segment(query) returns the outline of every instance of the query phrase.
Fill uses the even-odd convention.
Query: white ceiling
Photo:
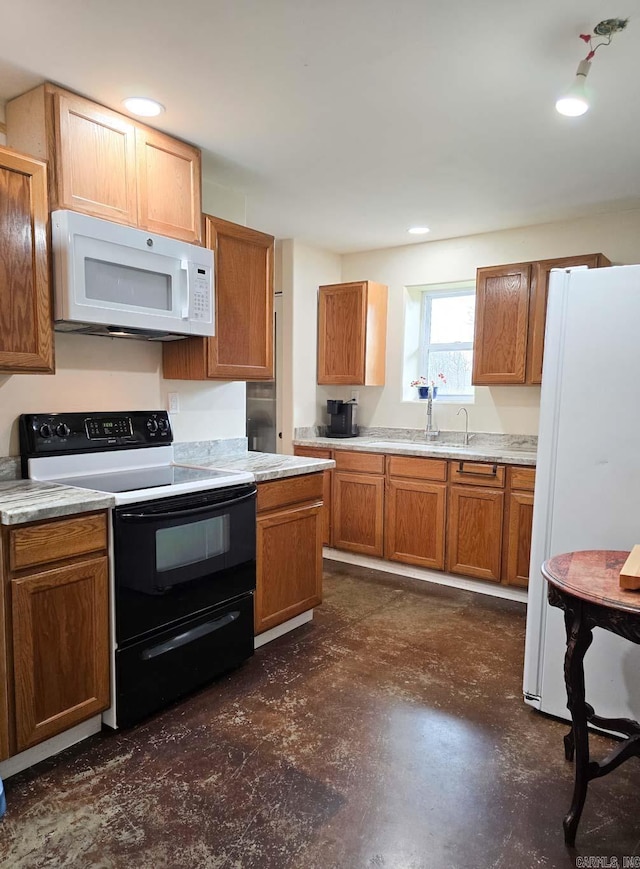
[[[215,181],[247,194],[247,223],[281,237],[296,237],[340,253],[424,241],[406,234],[409,225],[427,224],[432,240],[640,205],[640,116],[639,81],[640,0],[533,0],[181,0],[31,0],[4,5],[0,33],[0,102],[48,78],[119,110],[124,96],[145,94],[157,98],[168,108],[157,126],[202,146]],[[580,119],[563,118],[554,111],[555,98],[569,85],[587,49],[577,36],[609,17],[632,17],[628,28],[597,54],[588,80],[593,94],[593,109]]]

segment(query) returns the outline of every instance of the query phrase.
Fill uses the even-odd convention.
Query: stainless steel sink
[[[383,449],[396,449],[400,448],[411,449],[418,449],[428,451],[441,451],[446,452],[467,451],[471,448],[458,445],[450,445],[439,443],[425,443],[406,441],[380,441],[367,444],[371,447]]]
[[[523,447],[502,447],[477,444],[473,441],[467,446],[457,444],[455,445],[438,442],[386,441],[379,441],[371,442],[368,446],[382,450],[409,449],[437,453],[462,453],[467,454],[474,453],[499,458],[503,456],[508,456],[514,453],[529,457],[535,456],[535,449]]]

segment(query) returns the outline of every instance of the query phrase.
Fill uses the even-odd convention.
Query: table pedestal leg
[[[575,748],[575,782],[571,807],[563,822],[566,845],[573,845],[586,796],[589,779],[589,750],[583,662],[584,656],[592,641],[592,632],[583,616],[583,608],[580,601],[576,600],[565,611],[565,623],[567,638],[567,646],[564,665],[564,674],[568,701],[567,706],[571,713],[572,723],[572,735],[565,737],[565,754],[568,758]]]

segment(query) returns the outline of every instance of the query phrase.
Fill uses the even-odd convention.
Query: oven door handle
[[[141,655],[142,660],[149,660],[179,648],[216,631],[234,622],[240,615],[239,611],[235,610],[221,617],[193,628],[166,641],[151,647],[143,651]]]
[[[245,495],[220,502],[214,502],[208,505],[180,510],[161,512],[149,512],[127,513],[120,514],[119,518],[124,521],[133,522],[147,521],[168,520],[187,518],[223,509],[229,506],[234,506],[250,499],[254,498],[255,492],[251,492]]]

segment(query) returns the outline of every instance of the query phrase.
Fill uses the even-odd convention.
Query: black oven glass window
[[[161,572],[172,570],[219,556],[228,552],[230,547],[230,530],[229,513],[202,520],[157,530],[155,535],[156,547],[156,571]]]

